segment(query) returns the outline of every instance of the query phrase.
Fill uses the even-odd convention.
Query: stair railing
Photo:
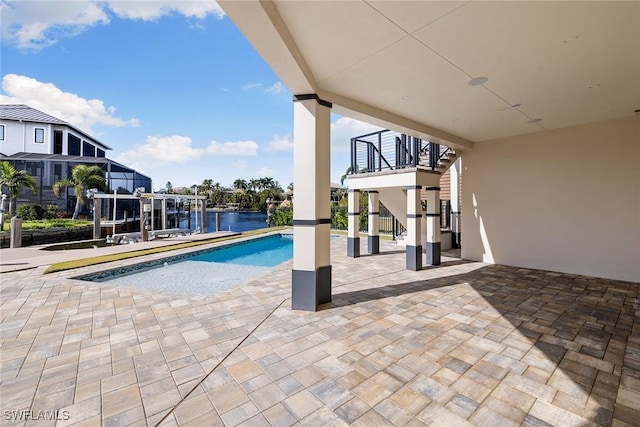
[[[394,170],[412,167],[426,167],[436,171],[440,161],[453,151],[450,147],[427,141],[418,138],[392,131],[387,129],[351,138],[351,159],[350,174],[377,172],[384,170]]]

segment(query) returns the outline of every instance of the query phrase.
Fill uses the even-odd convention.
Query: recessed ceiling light
[[[477,86],[482,85],[488,81],[488,77],[481,76],[483,77],[478,77],[471,79],[468,83],[468,85],[473,86]]]
[[[526,122],[530,124],[535,124],[540,122],[543,120],[540,118],[534,118],[536,119],[531,119]]]
[[[404,100],[409,99],[409,96],[402,96],[401,99]]]
[[[588,88],[591,89],[599,88],[600,86],[600,84],[592,84],[594,85],[589,85]]]

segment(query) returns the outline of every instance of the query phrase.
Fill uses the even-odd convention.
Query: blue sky
[[[274,177],[285,188],[293,179],[293,108],[289,92],[215,2],[205,1],[12,1],[2,0],[1,85],[0,102],[26,104],[66,121],[86,131],[113,149],[107,156],[152,176],[155,189],[163,188],[168,180],[175,186],[188,186],[208,179],[230,186],[236,178]],[[332,115],[332,180],[337,183],[349,164],[348,142],[350,137],[369,132],[376,127],[348,118]]]

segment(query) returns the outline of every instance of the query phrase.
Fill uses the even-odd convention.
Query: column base
[[[412,246],[406,245],[406,269],[413,271],[418,271],[422,269],[422,245],[416,246]]]
[[[373,236],[369,235],[368,238],[368,253],[371,254],[378,254],[380,250],[379,249],[380,236],[379,235]]]
[[[427,265],[441,265],[441,242],[437,242],[433,243],[429,241],[426,245],[426,261]]]
[[[360,239],[359,237],[355,238],[349,237],[347,239],[347,256],[352,258],[359,257],[360,255]]]
[[[314,271],[300,270],[292,270],[292,303],[291,308],[294,310],[317,311],[319,305],[331,302],[332,297],[331,292],[331,282],[332,268],[330,264],[329,266],[321,267]]]
[[[457,232],[452,232],[452,248],[455,249],[460,248],[461,246],[461,233]]]

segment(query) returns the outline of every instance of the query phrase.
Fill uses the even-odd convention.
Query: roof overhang
[[[341,1],[248,1],[220,0],[219,4],[294,95],[313,93],[334,105],[333,111],[377,125],[459,148],[470,148],[477,142],[631,116],[640,106],[640,2],[521,2]],[[472,86],[472,78],[487,76],[488,81]]]

